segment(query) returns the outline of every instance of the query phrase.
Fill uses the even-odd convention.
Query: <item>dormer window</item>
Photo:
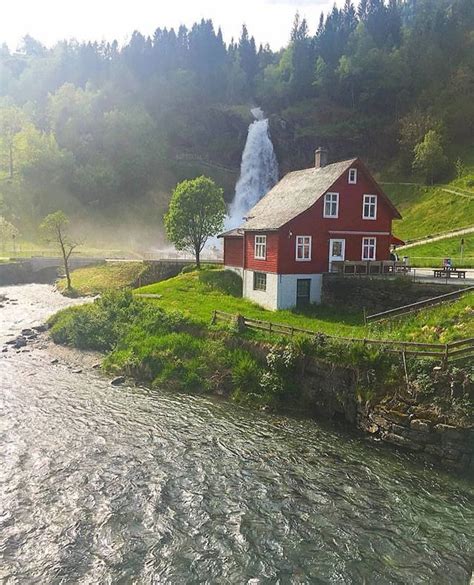
[[[348,183],[351,184],[356,184],[357,182],[357,169],[355,168],[351,168],[350,170],[349,168]]]
[[[326,193],[324,200],[324,205],[323,218],[338,218],[339,202],[339,193]]]

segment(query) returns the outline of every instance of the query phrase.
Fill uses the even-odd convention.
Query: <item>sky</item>
[[[307,19],[311,33],[315,33],[321,11],[326,12],[332,8],[335,0],[150,0],[12,0],[2,0],[2,13],[0,21],[0,43],[6,42],[12,51],[16,49],[27,33],[49,47],[59,40],[74,38],[80,41],[117,39],[121,45],[128,40],[135,29],[146,35],[152,34],[157,27],[177,27],[181,24],[189,25],[202,18],[212,18],[215,27],[221,26],[226,41],[238,37],[243,23],[247,25],[250,33],[256,38],[257,44],[268,42],[273,49],[278,49],[287,43],[293,19],[297,10]],[[336,4],[341,5],[344,1],[336,0]]]

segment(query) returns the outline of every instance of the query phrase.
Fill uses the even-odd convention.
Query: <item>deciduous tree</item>
[[[53,243],[59,247],[62,255],[67,283],[67,290],[70,291],[72,290],[69,265],[69,260],[73,251],[80,243],[73,239],[69,232],[69,225],[70,221],[67,215],[63,212],[59,210],[46,216],[40,226],[41,231],[42,231],[47,242]]]
[[[202,176],[192,180],[186,180],[178,184],[174,191],[170,202],[169,209],[164,218],[165,227],[168,238],[178,250],[187,250],[194,254],[197,268],[200,269],[200,255],[208,239],[222,230],[226,211],[225,203],[223,197],[223,190],[219,187],[209,178]]]

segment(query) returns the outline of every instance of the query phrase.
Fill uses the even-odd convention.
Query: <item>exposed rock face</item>
[[[460,470],[474,469],[474,428],[464,428],[442,423],[434,423],[428,420],[414,418],[409,414],[386,409],[379,405],[372,408],[365,408],[359,420],[359,427],[368,432],[374,433],[374,426],[378,427],[376,433],[381,440],[415,452],[421,453],[431,461],[452,469]]]

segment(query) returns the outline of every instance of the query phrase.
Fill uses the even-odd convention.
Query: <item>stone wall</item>
[[[325,274],[323,279],[322,294],[322,303],[339,308],[343,307],[360,311],[364,308],[370,313],[383,311],[451,292],[460,289],[457,285],[436,284],[414,283],[407,278],[386,279],[361,277],[342,277],[337,275]]]
[[[425,458],[446,467],[458,470],[474,469],[474,428],[462,428],[426,419],[418,418],[414,415],[394,410],[390,410],[379,405],[374,407],[360,408],[358,424],[360,428],[383,441],[414,452],[422,454]]]
[[[474,471],[474,428],[465,428],[444,423],[442,414],[430,420],[420,417],[425,408],[413,398],[411,405],[407,405],[406,411],[396,410],[387,404],[363,402],[358,396],[357,388],[359,374],[354,368],[313,358],[304,358],[301,363],[297,374],[300,391],[297,396],[292,396],[287,406],[316,418],[345,420],[349,425],[371,435],[374,439],[417,454],[425,460],[446,468],[458,471]],[[272,345],[235,338],[234,343],[251,351],[256,358],[263,363]]]

